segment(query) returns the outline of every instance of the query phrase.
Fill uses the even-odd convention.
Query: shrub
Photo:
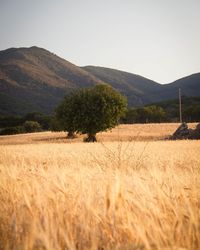
[[[10,135],[19,134],[24,132],[24,130],[23,126],[18,126],[14,127],[9,127],[1,129],[0,134],[1,135]]]
[[[41,127],[41,126],[38,122],[34,121],[26,121],[23,126],[26,133],[27,132],[29,133],[34,132],[38,132],[42,130]]]

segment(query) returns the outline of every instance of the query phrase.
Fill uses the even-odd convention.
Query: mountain
[[[142,106],[148,103],[154,102],[156,98],[156,97],[162,89],[162,85],[153,81],[138,75],[126,72],[108,68],[91,66],[86,66],[81,68],[92,74],[103,81],[111,85],[119,91],[126,96],[127,96],[129,103],[130,106]]]
[[[101,67],[90,66],[86,66],[82,68],[87,71],[103,81],[108,83],[117,89],[128,97],[130,107],[131,106],[141,106],[152,103],[166,100],[175,99],[178,97],[178,91],[180,87],[182,95],[187,96],[200,96],[200,72],[180,79],[169,84],[160,84],[138,75],[133,74],[117,70]]]
[[[163,89],[160,96],[160,101],[165,100],[167,100],[177,98],[178,94],[178,89],[181,88],[181,93],[183,96],[196,97],[200,96],[200,73],[197,73],[180,79],[173,82],[172,83],[163,85]]]
[[[66,94],[75,89],[80,88],[91,87],[104,82],[111,85],[123,94],[127,96],[128,100],[129,106],[142,106],[151,103],[177,98],[178,94],[178,88],[181,87],[182,93],[186,96],[200,96],[200,73],[195,74],[178,80],[172,83],[163,85],[138,75],[118,70],[101,67],[89,66],[83,67],[79,67],[42,48],[34,47],[27,48],[12,48],[0,52],[0,115],[23,115],[29,112],[36,111],[48,114],[52,113],[56,106]]]
[[[89,73],[69,62],[44,49],[36,47],[29,48],[13,48],[2,51],[0,51],[0,114],[24,114],[31,111],[39,111],[45,113],[49,113],[53,112],[54,108],[67,92],[80,87],[90,87],[102,82],[101,81]]]

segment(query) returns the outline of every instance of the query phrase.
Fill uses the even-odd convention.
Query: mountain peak
[[[7,113],[7,108],[11,114],[22,114],[28,111],[39,111],[45,113],[52,113],[55,107],[67,92],[68,93],[74,89],[84,87],[90,87],[102,82],[94,76],[75,65],[42,48],[35,46],[28,48],[23,47],[21,48],[12,48],[0,52],[0,113]],[[23,109],[25,105],[27,109]]]

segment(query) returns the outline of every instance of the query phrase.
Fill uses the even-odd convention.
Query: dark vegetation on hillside
[[[150,105],[147,105],[141,108],[132,108],[127,111],[126,117],[122,119],[123,124],[124,123],[143,123],[164,122],[178,122],[179,120],[179,100],[177,99],[173,99],[175,100],[170,100],[157,103],[154,103]],[[182,99],[182,113],[183,121],[186,122],[196,122],[200,121],[200,97],[187,97],[183,96]]]
[[[0,116],[0,135],[8,135],[24,133],[36,132],[47,131],[45,130],[50,130],[51,124],[53,117],[36,112],[31,112],[33,113],[29,113],[24,116]]]
[[[44,49],[35,47],[29,48],[16,48],[0,51],[0,115],[18,115],[22,116],[27,113],[35,111],[47,114],[52,114],[55,108],[65,95],[76,89],[81,88],[91,87],[101,83],[105,83],[109,84],[128,98],[129,107],[141,107],[148,104],[171,99],[176,99],[178,96],[178,88],[181,88],[183,96],[200,96],[200,73],[195,74],[178,80],[172,83],[166,85],[162,85],[141,76],[117,70],[99,67],[89,66],[81,68],[67,61]]]
[[[120,122],[128,124],[137,123],[175,122],[179,122],[179,99],[174,100],[161,102],[150,105],[144,107],[134,108],[129,108],[126,113],[125,117],[121,118]],[[52,115],[46,115],[36,112],[32,112],[34,113],[29,113],[24,116],[0,116],[0,135],[23,133],[27,132],[24,126],[26,121],[33,121],[38,123],[40,127],[35,127],[35,131],[42,131],[51,130],[58,131],[62,130],[62,127],[56,118]],[[200,122],[200,97],[182,97],[183,122]]]
[[[183,120],[186,122],[193,122],[200,121],[200,97],[192,97],[182,96],[182,112]],[[177,99],[173,99],[175,100],[170,100],[157,103],[153,104],[159,106],[164,109],[164,110],[166,114],[166,118],[170,121],[175,121],[179,119],[179,100]]]

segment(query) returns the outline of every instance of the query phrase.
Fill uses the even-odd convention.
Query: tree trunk
[[[67,139],[74,139],[76,137],[74,132],[70,131],[67,133]]]
[[[97,142],[96,135],[97,134],[93,134],[89,133],[87,139],[86,137],[85,142]]]

